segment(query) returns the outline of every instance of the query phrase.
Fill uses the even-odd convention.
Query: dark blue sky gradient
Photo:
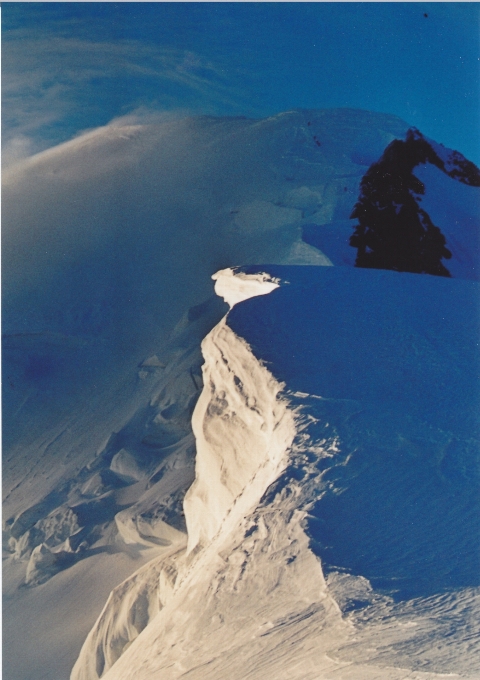
[[[16,83],[4,92],[4,120],[6,140],[18,134],[32,138],[36,146],[48,145],[141,107],[156,110],[177,110],[224,115],[266,116],[294,108],[353,107],[396,114],[438,141],[459,150],[479,164],[480,160],[480,95],[479,83],[480,53],[480,3],[101,3],[2,3],[4,71]],[[35,100],[42,110],[51,101],[53,113],[35,126]],[[83,57],[86,51],[95,57],[95,68],[88,68]],[[38,83],[26,75],[37,71]],[[24,97],[20,88],[25,81],[27,90]],[[14,57],[23,44],[22,58]]]

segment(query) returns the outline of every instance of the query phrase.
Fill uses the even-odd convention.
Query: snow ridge
[[[283,386],[254,357],[245,341],[237,337],[226,324],[224,319],[207,337],[202,346],[205,363],[203,370],[205,386],[194,412],[192,423],[197,444],[196,479],[186,496],[184,506],[188,535],[188,551],[209,544],[225,522],[224,531],[229,531],[260,499],[267,488],[278,476],[286,464],[285,455],[295,436],[294,420],[285,400],[278,398]]]
[[[283,500],[269,493],[253,511],[246,506],[257,501],[242,491],[249,473],[259,481],[257,492],[285,463],[273,450],[259,471],[241,466],[240,480],[216,471],[221,503],[208,497],[197,500],[207,512],[203,522],[194,508],[190,514],[191,539],[187,558],[183,498],[194,479],[195,442],[191,430],[192,410],[202,388],[200,342],[226,312],[219,298],[210,309],[211,272],[234,264],[267,263],[246,279],[239,269],[220,271],[216,286],[235,307],[227,325],[210,348],[215,357],[219,393],[204,421],[214,433],[236,422],[240,427],[230,451],[233,458],[244,428],[280,418],[281,389],[272,400],[279,383],[292,384],[256,349],[252,335],[231,325],[235,314],[263,302],[265,321],[276,322],[275,345],[291,305],[271,305],[295,287],[295,275],[269,268],[275,263],[302,265],[343,265],[305,268],[324,271],[325,280],[351,274],[354,291],[366,270],[353,270],[355,251],[348,243],[352,230],[350,216],[364,174],[394,140],[404,139],[409,125],[393,117],[355,110],[313,111],[291,111],[265,120],[195,118],[141,126],[109,126],[12,168],[5,179],[4,338],[4,396],[5,576],[5,672],[11,680],[34,680],[39,677],[66,678],[110,591],[118,583],[132,609],[143,611],[143,595],[127,577],[153,557],[166,566],[172,549],[175,566],[144,577],[153,584],[146,614],[132,620],[104,609],[104,633],[91,637],[93,659],[98,645],[105,645],[103,674],[112,665],[112,678],[136,636],[146,636],[156,616],[167,625],[177,621],[170,643],[175,644],[193,605],[181,606],[181,591],[200,603],[212,592],[211,614],[230,621],[231,631],[209,637],[211,622],[205,614],[194,623],[205,629],[184,655],[191,667],[212,655],[222,680],[229,669],[221,664],[230,657],[240,680],[255,672],[255,659],[246,652],[256,628],[244,624],[249,611],[263,643],[293,625],[289,612],[303,610],[287,588],[293,589],[314,608],[324,590],[319,560],[308,552],[299,522],[306,507],[298,500],[299,484],[283,470],[274,485]],[[427,160],[413,169],[425,189],[420,204],[443,233],[452,256],[447,265],[452,279],[478,279],[479,187],[468,163],[425,138],[445,167]],[[238,389],[237,372],[245,369],[244,389],[249,399],[257,399],[250,373],[251,354],[262,359],[277,381],[264,390],[277,415],[259,415]],[[320,319],[322,335],[338,346],[338,302],[329,287],[323,296],[333,307]],[[264,599],[245,607],[227,596],[228,588],[257,600],[260,583],[266,593],[279,592],[286,609]],[[325,392],[300,385],[288,394],[288,413],[302,391],[326,407]],[[359,320],[348,286],[339,303],[349,311],[347,326]],[[238,658],[224,649],[229,636],[247,645]],[[329,368],[315,347],[307,372]],[[336,381],[357,337],[331,370]],[[288,672],[272,656],[268,660],[272,678]],[[265,296],[238,305],[248,287]],[[264,271],[291,281],[281,291]],[[420,349],[437,343],[443,332],[420,340]],[[408,337],[394,350],[419,349]],[[453,170],[463,164],[468,182],[458,180]],[[321,662],[308,651],[314,679]],[[208,465],[221,466],[218,445]],[[457,281],[441,280],[436,287],[456,288]],[[296,343],[290,341],[286,350],[301,359]],[[444,465],[449,466],[458,448],[452,444]],[[373,301],[384,283],[380,279],[372,287]],[[300,680],[306,680],[305,662],[299,661]],[[233,371],[219,378],[226,359]],[[175,605],[167,616],[168,600],[174,592]],[[250,659],[250,670],[242,666],[241,657]],[[110,641],[121,656],[107,652]],[[312,635],[318,631],[305,613]],[[308,306],[308,292],[297,306]],[[308,564],[307,571],[295,571],[299,564]],[[419,296],[416,281],[411,296]],[[108,600],[115,610],[119,599]]]
[[[113,591],[103,611],[89,635],[72,672],[71,680],[96,680],[115,665],[115,678],[119,677],[116,662],[153,618],[173,596],[177,602],[180,592],[198,589],[199,574],[204,579],[218,559],[218,552],[222,549],[228,554],[230,541],[239,542],[237,534],[245,519],[258,505],[267,488],[276,480],[287,463],[287,453],[296,434],[294,416],[285,398],[279,397],[283,387],[253,355],[246,343],[229,329],[225,317],[207,336],[202,344],[204,388],[195,408],[192,423],[197,445],[195,482],[185,496],[184,509],[188,534],[188,545],[186,555],[182,548],[181,534],[161,523],[176,549],[152,561]],[[232,304],[251,295],[266,294],[279,286],[266,275],[241,275],[236,291],[232,282],[233,272],[226,270],[216,275],[217,284]],[[121,532],[128,542],[128,510],[116,517]],[[138,541],[134,530],[131,541]],[[172,532],[179,535],[174,543]]]
[[[202,342],[204,387],[192,416],[197,448],[195,482],[186,494],[184,505],[189,543],[173,546],[116,589],[83,648],[71,680],[131,680],[133,668],[136,680],[176,680],[187,677],[191,680],[258,680],[265,677],[280,680],[394,680],[457,677],[473,679],[470,643],[475,626],[475,589],[397,601],[355,571],[331,566],[318,553],[318,532],[323,526],[318,503],[349,491],[349,461],[372,443],[361,433],[370,412],[357,393],[356,398],[328,397],[328,384],[313,392],[286,391],[278,376],[279,361],[273,361],[277,379],[261,361],[253,328],[268,336],[258,319],[258,308],[263,307],[262,318],[269,317],[266,308],[295,308],[284,296],[293,293],[311,300],[313,292],[294,279],[314,272],[295,273],[294,268],[272,268],[282,279],[274,279],[252,267],[243,270],[239,288],[247,281],[258,295],[287,276],[291,283],[267,299],[255,299],[227,314]],[[322,275],[333,291],[348,274],[356,279],[362,296],[369,281],[379,283],[376,272],[337,271],[335,276]],[[218,273],[219,288],[235,299],[235,271]],[[403,288],[416,281],[388,272],[382,273],[384,283]],[[345,435],[345,424],[360,418],[360,438],[355,441]],[[393,428],[407,420],[406,435],[413,426],[401,411],[396,422],[389,413],[386,420]],[[438,287],[439,281],[421,277],[423,288]],[[433,606],[442,621],[434,622],[429,614]],[[464,292],[474,284],[458,282]],[[447,644],[440,644],[443,635],[452,634]],[[459,650],[467,659],[457,663]],[[432,653],[432,639],[440,642]],[[364,375],[357,378],[365,388]]]

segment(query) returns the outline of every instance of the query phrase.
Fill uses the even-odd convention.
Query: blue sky
[[[165,111],[260,117],[295,108],[353,107],[396,114],[434,139],[458,150],[480,164],[480,60],[479,3],[289,3],[6,3],[2,3],[3,142],[7,154],[20,157],[63,141],[85,130],[133,112]]]

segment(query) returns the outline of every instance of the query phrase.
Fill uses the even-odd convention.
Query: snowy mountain
[[[359,219],[359,223],[350,239],[350,245],[358,248],[355,266],[451,276],[441,259],[451,259],[453,253],[445,247],[446,239],[438,227],[434,225],[428,213],[420,206],[421,198],[425,193],[425,186],[413,172],[419,166],[429,165],[438,168],[449,177],[468,186],[480,186],[480,174],[476,166],[455,152],[450,152],[426,140],[417,130],[410,129],[405,140],[394,140],[387,148],[379,161],[371,166],[362,180],[360,197],[350,217]],[[470,270],[465,273],[470,278],[479,278],[473,262]]]
[[[478,284],[466,281],[445,282],[438,278],[351,269],[271,266],[273,286],[257,267],[246,271],[258,288],[247,291],[240,271],[240,295],[228,270],[217,275],[217,290],[232,302],[247,294],[259,296],[237,305],[203,341],[205,387],[195,410],[193,423],[197,446],[196,479],[185,500],[188,547],[162,564],[152,563],[157,585],[153,598],[159,611],[130,646],[113,597],[89,637],[73,673],[75,679],[101,676],[94,667],[121,638],[126,650],[105,678],[138,678],[171,677],[212,677],[253,678],[379,678],[476,677],[478,657],[471,646],[478,609],[478,550],[479,522],[475,440],[479,435],[478,378],[470,366],[478,364]],[[139,607],[135,581],[122,584],[131,611]]]
[[[351,110],[289,112],[264,120],[197,118],[146,124],[114,123],[29,159],[4,173],[3,320],[5,677],[12,680],[67,678],[77,658],[71,679],[116,678],[184,677],[251,677],[330,678],[476,677],[472,638],[478,602],[478,426],[478,171],[457,153],[444,149],[392,116]],[[361,204],[369,174],[394,148],[411,140],[424,150],[408,171],[417,178],[415,204],[445,237],[450,278],[355,267],[353,206]],[[216,271],[216,297],[210,279]]]

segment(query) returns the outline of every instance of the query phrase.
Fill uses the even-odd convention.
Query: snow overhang
[[[266,273],[261,273],[249,274],[229,268],[218,271],[211,278],[216,281],[215,286],[215,291],[217,295],[223,298],[228,305],[232,308],[238,303],[253,297],[268,294],[280,286],[280,280],[272,277]]]

